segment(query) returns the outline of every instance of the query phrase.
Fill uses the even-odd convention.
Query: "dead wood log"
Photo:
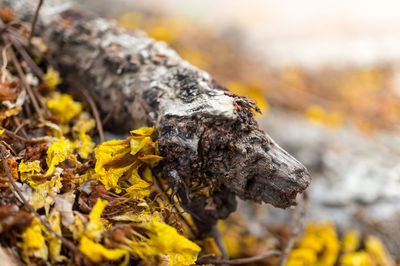
[[[158,133],[160,153],[164,158],[159,168],[171,186],[176,189],[184,207],[193,217],[201,232],[208,232],[218,219],[227,217],[236,207],[235,194],[244,199],[269,203],[277,207],[283,208],[293,205],[297,194],[303,192],[310,183],[310,176],[304,166],[282,149],[266,134],[259,127],[254,118],[253,110],[259,111],[255,102],[247,97],[238,95],[218,85],[209,74],[196,68],[180,58],[167,44],[150,39],[143,33],[139,31],[128,33],[106,20],[72,9],[60,11],[52,7],[46,2],[38,22],[37,31],[50,48],[66,83],[71,87],[88,89],[95,101],[103,117],[112,110],[113,114],[108,127],[113,131],[126,131],[142,126],[155,126]],[[1,3],[8,3],[13,7],[23,20],[31,21],[36,5],[28,0],[2,0]]]

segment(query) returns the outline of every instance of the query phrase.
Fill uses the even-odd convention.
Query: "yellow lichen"
[[[37,174],[43,172],[42,168],[40,166],[40,162],[41,161],[37,160],[30,162],[26,162],[26,163],[22,160],[18,166],[18,170],[20,173],[20,178],[22,182],[29,180],[32,175]]]
[[[49,255],[50,259],[53,263],[60,262],[66,259],[64,256],[60,255],[62,245],[61,240],[52,234],[48,232],[47,233],[47,238],[49,245]],[[48,221],[50,226],[53,230],[53,231],[59,235],[61,235],[61,217],[59,212],[55,210],[53,210],[50,214],[48,218]]]
[[[359,232],[353,229],[354,230],[351,230],[347,231],[343,238],[342,245],[342,251],[346,253],[356,251],[359,245],[360,240],[360,236]]]
[[[44,75],[43,80],[47,85],[50,91],[52,91],[60,84],[62,80],[61,79],[58,71],[51,67],[50,66],[47,70],[46,74]]]
[[[30,257],[41,258],[39,259],[47,260],[48,256],[48,250],[43,233],[41,227],[39,223],[36,219],[33,219],[31,225],[23,232],[21,236],[22,240],[18,245],[21,250],[24,261],[28,263]]]
[[[340,260],[340,265],[343,266],[371,266],[373,265],[371,261],[370,257],[368,253],[364,251],[360,251],[358,252],[354,252],[343,255],[343,256]]]
[[[335,231],[333,224],[327,223],[310,223],[307,227],[304,235],[302,239],[298,244],[296,248],[292,251],[288,259],[287,265],[308,265],[325,266],[334,265],[337,259],[340,249],[340,244]]]
[[[103,261],[110,260],[116,260],[124,258],[123,262],[119,265],[127,265],[129,261],[129,251],[122,249],[107,249],[102,245],[93,241],[85,236],[83,236],[80,241],[79,250],[85,255],[92,261],[96,263],[99,263]]]
[[[321,106],[313,105],[306,110],[305,115],[308,120],[314,123],[319,124],[323,124],[328,126],[332,128],[337,128],[342,125],[343,121],[343,116],[340,112],[336,111],[332,112],[328,112],[323,108]]]
[[[91,212],[90,211],[90,216],[88,224],[86,226],[85,234],[86,236],[94,241],[98,241],[100,240],[104,230],[102,222],[100,217],[104,209],[108,203],[108,201],[104,200],[98,199]]]
[[[73,150],[73,148],[70,142],[63,137],[60,140],[55,142],[48,148],[46,161],[49,168],[48,169],[45,175],[47,176],[52,174],[53,173],[56,166],[60,163],[68,159],[71,154]]]
[[[46,101],[46,105],[53,115],[55,115],[62,122],[68,122],[73,118],[80,114],[82,111],[82,104],[78,102],[75,102],[71,96],[71,95],[67,94],[53,93],[51,98]]]
[[[389,254],[384,245],[377,237],[369,235],[366,239],[365,241],[366,251],[374,257],[378,264],[378,266],[393,266],[396,264],[395,263]]]

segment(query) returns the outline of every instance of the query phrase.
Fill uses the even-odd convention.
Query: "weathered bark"
[[[106,20],[74,10],[53,13],[54,9],[45,6],[41,12],[40,26],[38,31],[51,50],[58,64],[66,84],[77,85],[89,89],[103,116],[113,110],[110,129],[116,131],[125,131],[142,126],[155,126],[158,132],[160,152],[164,158],[159,168],[172,186],[177,188],[184,207],[191,213],[201,231],[207,231],[220,218],[226,218],[236,207],[235,194],[244,199],[269,203],[278,207],[284,208],[294,204],[296,195],[305,190],[311,179],[305,167],[282,149],[266,134],[257,126],[252,109],[259,110],[254,101],[246,97],[235,94],[217,84],[209,74],[194,67],[182,59],[164,43],[155,41],[139,31],[128,33]],[[10,1],[24,19],[30,20],[34,9],[29,0]],[[185,185],[189,186],[189,198],[186,197]]]

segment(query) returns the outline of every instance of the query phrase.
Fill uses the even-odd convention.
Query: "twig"
[[[183,221],[187,226],[191,232],[193,236],[197,238],[199,234],[198,234],[197,230],[195,230],[186,218],[182,215],[180,210],[179,210],[175,204],[174,203],[173,207],[176,211],[178,215]],[[161,182],[157,176],[158,175],[154,175],[154,179],[156,180],[157,185],[165,196],[168,198],[169,198],[165,189]]]
[[[99,112],[94,101],[89,94],[85,89],[80,89],[87,100],[91,108],[93,115],[95,119],[98,132],[99,133],[100,143],[104,142],[104,136],[102,124]]]
[[[23,120],[23,123],[20,123],[16,117],[14,115],[13,119],[15,123],[17,126],[16,131],[15,129],[14,134],[17,134],[20,129],[22,133],[25,138],[27,139],[28,137],[27,133],[23,127],[24,127],[25,123]]]
[[[29,104],[28,101],[25,101],[24,106],[23,104],[26,116],[25,117],[31,118],[32,116],[32,112]]]
[[[6,69],[8,62],[6,54],[6,51],[9,46],[9,44],[6,44],[4,48],[2,48],[2,57],[1,78],[1,82],[4,83],[6,79],[7,70]]]
[[[14,46],[24,59],[27,64],[31,67],[32,71],[41,78],[43,78],[44,74],[42,71],[31,58],[27,52],[25,50],[18,42],[13,35],[9,34],[7,34],[7,40],[10,40]],[[43,101],[39,93],[36,89],[37,88],[32,88],[32,91],[40,105],[43,109],[44,110],[47,117],[51,117],[51,114],[47,107]]]
[[[31,47],[31,40],[34,34],[35,29],[39,14],[40,9],[43,3],[43,0],[39,0],[39,2],[35,12],[31,27],[31,29],[29,37],[29,47]]]
[[[25,142],[31,142],[31,140],[24,138],[6,129],[2,127],[0,127],[0,130],[4,130],[4,134],[8,135],[8,136],[19,140]]]
[[[304,192],[301,197],[301,199],[300,206],[297,206],[296,210],[293,215],[291,221],[291,227],[293,228],[291,234],[290,238],[283,252],[282,257],[280,264],[280,266],[285,266],[287,262],[289,254],[293,248],[295,241],[302,230],[303,230],[305,217],[308,207],[308,196],[306,192]]]
[[[1,144],[3,145],[8,149],[9,149],[12,154],[14,154],[14,156],[17,156],[18,155],[16,151],[5,141],[2,141]]]
[[[115,106],[113,106],[111,110],[107,113],[106,117],[103,119],[102,124],[103,126],[106,125],[107,122],[111,119],[112,115],[113,114],[115,110]]]
[[[271,250],[259,255],[251,257],[246,258],[232,259],[227,260],[219,259],[199,259],[196,263],[203,264],[223,264],[236,265],[250,263],[256,262],[273,256],[277,256],[281,255],[281,252],[277,250]]]
[[[10,32],[9,36],[12,43],[15,48],[32,70],[35,75],[42,79],[44,75],[44,73],[36,64],[28,53],[15,37],[14,34],[15,33]]]
[[[17,71],[19,77],[22,82],[23,85],[27,91],[32,101],[34,107],[39,117],[39,119],[43,121],[44,120],[43,116],[40,111],[40,108],[37,101],[35,96],[30,86],[26,80],[25,76],[19,63],[18,62],[18,61],[15,54],[12,49],[10,49],[11,59]],[[3,39],[7,44],[7,41],[5,37],[3,35]]]
[[[214,237],[215,242],[221,253],[221,257],[220,259],[224,260],[229,259],[229,255],[227,249],[226,244],[219,230],[217,225],[213,225],[212,230],[210,233],[210,235],[213,239]]]
[[[4,169],[8,178],[8,179],[14,190],[22,201],[23,203],[30,212],[33,213],[40,222],[51,234],[57,238],[76,255],[79,255],[80,253],[79,249],[77,249],[73,242],[57,234],[51,227],[38,213],[34,208],[27,200],[23,194],[20,189],[16,184],[13,177],[10,169],[6,160],[6,148],[2,145],[0,145],[1,149],[1,153],[0,154]]]

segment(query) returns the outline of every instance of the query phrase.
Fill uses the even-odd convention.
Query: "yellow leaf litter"
[[[90,118],[89,114],[87,112],[83,112],[78,115],[78,120],[74,126],[73,125],[72,131],[78,136],[73,143],[74,149],[78,151],[78,153],[82,159],[88,159],[89,155],[93,152],[95,145],[91,138],[88,134],[89,131],[95,127],[95,123],[94,119]]]
[[[100,217],[109,202],[98,199],[87,219],[79,213],[74,214],[75,222],[68,227],[74,240],[78,241],[80,251],[95,263],[107,261],[117,261],[125,266],[129,261],[129,254],[138,257],[148,264],[183,265],[194,264],[201,249],[199,246],[182,235],[173,227],[165,223],[160,212],[149,209],[146,199],[150,194],[153,183],[151,168],[157,165],[162,158],[158,154],[158,143],[153,141],[152,136],[154,128],[146,127],[130,131],[131,136],[124,140],[112,140],[98,145],[94,150],[95,164],[94,168],[89,168],[83,176],[77,176],[78,184],[90,179],[95,179],[104,184],[105,188],[133,199],[141,200],[146,208],[106,219]],[[77,165],[81,163],[75,158],[74,151],[83,159],[92,158],[94,144],[88,133],[94,127],[95,123],[86,112],[82,112],[82,104],[73,101],[69,95],[54,93],[46,103],[52,113],[61,120],[62,131],[57,131],[56,137],[61,137],[48,147],[46,162],[49,169],[44,173],[39,160],[25,162],[21,161],[18,167],[21,182],[27,183],[35,190],[28,201],[37,209],[45,206],[46,219],[54,231],[61,235],[61,216],[59,212],[51,208],[52,196],[58,193],[62,187],[62,171],[55,168],[68,158]],[[341,265],[395,265],[383,244],[373,236],[366,237],[365,250],[358,250],[360,238],[356,231],[348,231],[341,244],[331,223],[310,223],[303,238],[289,256],[288,265],[309,265],[314,266],[333,265],[339,261]],[[61,241],[48,232],[34,219],[31,225],[22,233],[19,247],[26,263],[32,258],[50,259],[53,264],[67,259],[61,255]],[[108,248],[105,224],[111,225],[110,221],[117,222],[129,222],[137,225],[132,230],[132,235],[124,240],[122,244]],[[69,133],[71,140],[59,135]],[[213,253],[217,253],[218,249],[212,247]],[[339,258],[339,251],[344,254]]]
[[[121,258],[124,257],[124,261],[120,264],[123,265],[127,265],[129,261],[129,253],[127,250],[121,249],[108,249],[106,248],[102,245],[91,240],[85,236],[83,236],[80,241],[80,245],[79,248],[81,252],[94,262],[98,263],[103,261],[106,260],[116,260]]]
[[[60,173],[55,173],[57,174],[51,176],[50,180],[43,174],[43,170],[40,166],[40,160],[36,160],[31,162],[27,162],[21,161],[18,167],[18,170],[20,174],[20,180],[30,185],[34,190],[33,194],[30,196],[29,201],[35,209],[45,206],[48,211],[49,205],[52,201],[50,196],[55,195],[58,193],[62,186],[61,182],[62,180]],[[34,178],[35,174],[37,177]],[[51,171],[54,172],[54,170]]]
[[[104,200],[98,199],[91,212],[89,218],[90,216],[89,221],[86,227],[85,235],[89,238],[95,241],[100,241],[103,231],[103,226],[100,217],[104,209],[108,203],[108,201]]]
[[[56,71],[53,67],[49,67],[47,70],[46,74],[44,75],[43,80],[46,84],[47,83],[49,90],[52,91],[60,84],[62,80],[61,79],[58,71]]]
[[[148,245],[152,247],[151,255],[157,255],[166,257],[169,263],[168,265],[174,266],[175,265],[187,265],[194,264],[197,259],[197,254],[201,251],[199,246],[178,233],[176,229],[164,223],[156,221],[151,221],[151,222],[144,224],[143,227],[149,230],[148,237],[149,236]]]
[[[109,249],[98,243],[104,232],[100,217],[102,212],[107,204],[107,201],[99,199],[93,208],[90,214],[90,220],[86,226],[86,229],[80,240],[80,247],[81,252],[90,258],[94,262],[100,262],[106,260],[114,260],[124,258],[123,265],[126,265],[129,252],[133,255],[141,258],[147,263],[151,265],[161,260],[168,265],[172,266],[177,265],[190,265],[195,263],[197,259],[197,254],[201,251],[199,246],[178,233],[176,229],[162,222],[158,216],[153,217],[146,215],[137,217],[138,226],[146,229],[146,236],[135,233],[136,237],[133,239],[125,239],[125,244],[116,249]]]
[[[71,96],[72,95],[66,94],[61,94],[57,92],[53,92],[51,98],[46,101],[46,105],[53,115],[55,115],[62,122],[67,122],[71,120],[73,118],[81,113],[82,109],[83,108],[81,103],[77,102],[75,102]]]
[[[129,258],[129,254],[127,250],[119,249],[107,249],[102,245],[98,243],[101,239],[104,232],[103,224],[100,217],[102,213],[108,202],[105,200],[98,199],[91,212],[89,217],[89,221],[87,225],[83,234],[80,234],[80,243],[79,248],[81,252],[94,262],[98,263],[107,260],[116,260],[124,257],[123,265],[127,265]],[[81,223],[80,218],[75,222]]]
[[[347,266],[394,266],[395,263],[381,241],[377,238],[373,236],[367,236],[364,244],[365,248],[360,250],[360,238],[359,233],[355,230],[350,230],[345,233],[342,243],[338,238],[333,224],[329,223],[321,223],[311,222],[307,227],[303,237],[289,255],[286,266],[330,266],[336,265]],[[343,254],[339,257],[340,252]]]
[[[94,177],[103,184],[107,189],[111,189],[118,193],[124,191],[131,196],[135,198],[142,198],[150,195],[150,189],[153,183],[150,167],[154,167],[163,158],[155,154],[157,151],[157,144],[153,142],[150,136],[153,132],[154,128],[142,128],[137,130],[131,131],[131,137],[125,140],[113,140],[103,143],[95,148],[95,153],[96,161]]]
[[[44,236],[43,236],[41,227],[39,223],[36,218],[32,220],[31,225],[23,232],[21,236],[22,240],[18,245],[22,252],[22,256],[25,262],[29,262],[31,257],[39,258],[47,261],[48,253],[48,249],[45,240]]]
[[[143,223],[139,226],[147,230],[145,236],[137,232],[133,233],[134,237],[125,240],[125,244],[120,247],[127,249],[131,254],[140,258],[148,265],[160,265],[160,264],[172,266],[185,265],[191,265],[195,263],[197,259],[197,256],[201,249],[199,246],[185,237],[179,234],[175,228],[155,219]]]
[[[66,259],[64,256],[60,255],[61,251],[62,244],[60,239],[50,233],[47,233],[48,237],[47,235],[49,246],[49,255],[50,259],[53,263],[58,262],[60,262]],[[53,209],[48,218],[48,221],[50,226],[53,230],[53,231],[59,235],[61,235],[61,217],[59,212],[54,209]]]
[[[47,164],[49,168],[48,169],[45,175],[47,176],[52,174],[54,171],[56,166],[60,163],[68,159],[72,152],[72,146],[69,140],[67,140],[63,137],[62,136],[60,140],[55,142],[48,148],[47,153],[48,157],[46,159]]]

